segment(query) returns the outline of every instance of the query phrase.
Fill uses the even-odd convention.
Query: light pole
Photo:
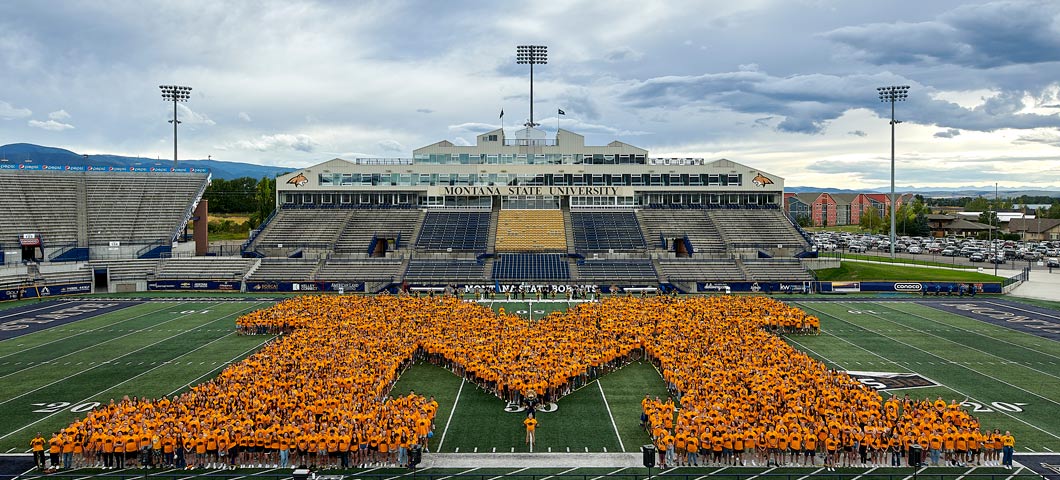
[[[531,127],[535,127],[539,124],[534,123],[533,108],[533,67],[535,64],[540,65],[547,64],[547,46],[539,45],[521,45],[517,47],[517,64],[526,64],[530,65],[530,117],[529,122],[524,126]]]
[[[175,169],[177,166],[177,127],[180,122],[177,117],[177,103],[189,101],[192,88],[187,86],[167,85],[160,85],[159,87],[162,93],[162,98],[166,101],[173,101],[173,119],[168,122],[173,123],[174,129],[174,153],[173,157]]]
[[[890,122],[891,128],[891,173],[890,178],[891,182],[890,189],[890,255],[893,260],[895,258],[896,224],[895,177],[895,125],[900,122],[895,120],[895,102],[907,100],[909,86],[888,86],[877,88],[881,102],[890,102],[891,106],[891,118]]]

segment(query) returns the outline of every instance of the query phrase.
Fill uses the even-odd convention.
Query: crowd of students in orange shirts
[[[903,403],[891,409],[876,392],[793,349],[770,331],[815,333],[820,328],[818,318],[766,297],[615,297],[599,303],[586,303],[534,322],[452,297],[377,296],[303,296],[238,318],[237,329],[242,334],[281,334],[258,352],[221,372],[217,377],[173,398],[144,399],[126,398],[97,409],[52,437],[45,448],[60,454],[62,467],[97,466],[116,468],[137,465],[201,468],[310,465],[341,468],[357,465],[406,464],[411,446],[427,447],[438,403],[415,393],[393,397],[389,394],[402,369],[417,357],[435,361],[508,401],[520,401],[530,394],[551,402],[596,376],[643,355],[653,360],[679,403],[645,399],[646,427],[670,464],[699,463],[696,453],[710,452],[711,462],[796,462],[792,450],[822,452],[827,462],[830,442],[843,449],[866,442],[890,446],[893,438],[978,430],[979,424],[960,408],[927,408],[918,403]],[[848,458],[839,454],[833,464]]]

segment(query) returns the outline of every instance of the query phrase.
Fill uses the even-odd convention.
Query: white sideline
[[[458,404],[463,387],[466,382],[464,379],[462,379],[458,392],[448,418],[445,426],[442,433],[437,449],[440,452],[444,443],[448,429]]]
[[[626,450],[623,443],[611,410],[602,386],[602,384],[598,378],[597,383],[602,397],[604,401],[606,409],[615,432],[619,443],[623,453],[627,451]]]

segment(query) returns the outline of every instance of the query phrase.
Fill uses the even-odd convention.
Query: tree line
[[[233,233],[245,232],[259,227],[275,211],[276,178],[267,178],[255,179],[251,177],[242,177],[230,180],[213,179],[203,195],[208,202],[210,213],[223,214],[244,214],[249,217],[247,221],[239,223],[230,220],[210,221],[210,231]]]

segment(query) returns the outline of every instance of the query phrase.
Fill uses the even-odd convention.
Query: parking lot
[[[1060,273],[1060,265],[1056,262],[1060,254],[1060,241],[1044,242],[1028,242],[996,240],[991,241],[966,238],[943,238],[898,236],[895,247],[895,261],[908,263],[912,261],[948,264],[957,267],[980,267],[986,270],[994,270],[996,257],[998,269],[1017,270],[1028,268],[1035,270],[1047,270],[1051,267]],[[848,255],[862,255],[877,256],[882,261],[890,261],[890,243],[887,235],[855,234],[840,232],[816,232],[813,237],[820,253],[831,254],[841,257]]]

